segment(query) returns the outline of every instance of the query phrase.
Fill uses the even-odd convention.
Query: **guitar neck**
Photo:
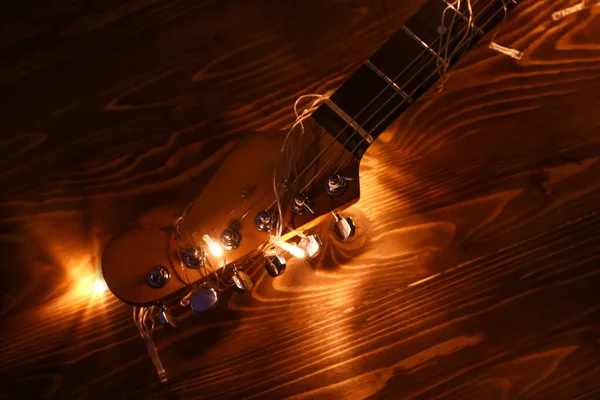
[[[440,79],[441,73],[457,62],[464,53],[478,42],[484,34],[504,18],[505,12],[515,4],[515,0],[471,0],[470,4],[465,0],[458,2],[451,0],[430,0],[412,17],[321,106],[314,112],[313,118],[338,141],[360,159],[372,141]]]

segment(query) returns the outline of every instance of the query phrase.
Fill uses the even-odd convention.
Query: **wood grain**
[[[226,295],[214,312],[197,316],[183,311],[178,331],[157,330],[155,339],[171,381],[161,385],[131,319],[131,310],[109,294],[92,296],[84,285],[98,267],[101,250],[112,235],[134,224],[160,225],[172,220],[194,198],[223,159],[223,150],[252,131],[286,128],[292,119],[291,104],[300,93],[332,91],[423,2],[347,0],[291,2],[247,1],[119,1],[86,3],[57,0],[50,2],[14,2],[0,16],[2,131],[0,138],[0,239],[1,341],[0,398],[145,398],[305,398],[594,399],[600,397],[600,141],[600,7],[554,22],[550,14],[576,1],[524,0],[500,29],[496,42],[523,50],[526,56],[518,62],[488,50],[484,41],[464,58],[451,74],[441,94],[415,105],[373,144],[361,164],[361,200],[346,212],[358,222],[357,236],[345,244],[335,241],[329,220],[316,229],[326,238],[323,254],[313,262],[295,263],[276,281],[256,270],[253,293]]]

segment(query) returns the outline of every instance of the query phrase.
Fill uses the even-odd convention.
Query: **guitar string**
[[[283,229],[283,212],[281,204],[281,197],[278,190],[277,173],[277,168],[281,158],[281,155],[284,151],[286,143],[289,138],[294,132],[295,128],[299,125],[301,130],[300,137],[300,143],[296,146],[291,146],[295,149],[294,158],[288,160],[288,165],[287,176],[290,176],[292,165],[295,170],[295,158],[301,146],[301,141],[304,134],[304,121],[309,118],[312,113],[316,110],[318,105],[326,99],[323,95],[305,95],[299,97],[294,104],[294,111],[297,118],[295,122],[289,130],[275,163],[275,167],[273,173],[272,183],[275,196],[275,200],[268,208],[272,208],[274,204],[277,204],[277,211],[278,213],[274,238],[271,242],[274,243],[280,239]],[[309,108],[303,110],[301,114],[298,114],[297,107],[299,101],[307,97],[317,97],[311,104]]]
[[[324,154],[326,150],[330,148],[347,128],[351,126],[348,123],[334,138],[312,161],[296,178],[293,183],[294,183]],[[423,49],[419,56],[394,78],[394,81],[407,72],[423,55],[427,54],[427,49]],[[277,231],[276,238],[278,239],[283,228],[283,225],[281,224],[283,211],[277,199],[279,218],[277,224]],[[427,63],[416,72],[403,86],[403,88],[414,80],[423,70],[429,66],[433,59],[430,59]],[[359,116],[376,100],[389,88],[387,86],[357,114],[355,118]],[[328,167],[331,163],[328,164],[314,174],[315,175],[308,184],[303,187],[302,192],[309,186],[324,169]],[[398,95],[394,93],[376,112],[380,110],[394,98]],[[480,15],[487,11],[496,2],[492,1],[481,11]],[[465,31],[465,36],[468,35],[468,30],[472,26],[468,25],[460,31],[459,34]],[[274,181],[274,189],[276,197],[278,198],[279,194],[277,188],[277,183]],[[344,146],[352,139],[355,134],[352,134],[343,144]],[[450,41],[458,38],[458,36],[455,38],[451,38],[447,41],[447,45],[449,45]],[[462,46],[464,37],[462,38],[457,46]],[[460,7],[460,0],[457,0],[454,4]],[[431,44],[433,45],[439,40],[442,35],[441,35]],[[420,89],[423,85],[419,85],[413,93]],[[395,108],[392,113],[406,101],[405,99],[400,105]],[[339,154],[333,161],[339,158]],[[494,18],[497,13],[496,12],[492,18]],[[366,138],[363,138],[362,144]],[[436,73],[440,73],[439,69]],[[275,202],[270,206],[272,207]],[[454,15],[456,16],[456,11]],[[488,20],[486,24],[490,21]]]
[[[450,55],[450,58],[454,56],[455,51],[464,45],[464,40],[467,36],[473,25],[470,23],[458,33],[466,32],[462,39],[458,42],[457,47]],[[323,170],[329,167],[332,163],[331,161],[320,170],[316,172],[314,177],[307,183],[303,189],[304,191],[314,181]],[[432,60],[429,60],[410,80],[405,83],[401,89],[404,89],[407,85],[411,83],[414,78],[426,68],[428,67]],[[397,95],[393,95],[380,107],[374,113],[365,123],[369,121],[384,107]],[[440,70],[440,60],[436,57],[437,72],[442,77],[445,75],[447,68]],[[389,114],[384,117],[384,120],[396,111],[400,107],[405,104],[407,100],[405,99],[398,104]],[[458,0],[447,7],[445,11],[449,9],[451,5],[455,5],[457,7],[454,14],[454,18],[460,8],[461,0]],[[457,39],[458,35],[452,39],[449,33],[446,45],[445,54],[447,54],[447,50],[453,40]],[[364,137],[348,156],[352,156],[360,146],[367,139]],[[355,134],[352,134],[343,144],[344,147],[352,140]],[[335,170],[334,175],[335,175],[347,161],[349,157]],[[484,13],[494,2],[490,3],[482,10],[480,15]],[[443,31],[436,40],[440,40],[440,47],[443,37]],[[423,85],[419,85],[410,95],[416,93]],[[343,150],[333,160],[334,163],[341,155]],[[375,128],[371,129],[371,133],[381,124],[377,124]],[[427,53],[426,49],[417,59],[419,59],[422,55]],[[426,79],[427,80],[435,74],[431,73]],[[453,19],[452,23],[454,24],[455,20]],[[447,66],[448,62],[443,64]],[[441,89],[441,86],[438,90],[438,93]],[[435,44],[435,40],[432,44]]]
[[[140,334],[147,344],[148,352],[152,361],[156,368],[159,379],[163,382],[167,381],[166,372],[162,364],[152,338],[152,333],[154,329],[154,319],[148,317],[154,314],[155,308],[154,306],[150,307],[133,307],[133,318]],[[301,138],[304,134],[304,130],[303,121],[309,117],[315,109],[318,102],[323,97],[318,97],[311,105],[309,108],[304,110],[301,118],[298,114],[296,107],[302,97],[295,102],[294,109],[296,114],[297,120],[284,140],[284,144],[280,153],[280,155],[284,152],[285,144],[298,123],[301,125]],[[195,199],[184,211],[183,215],[176,221],[176,231],[180,234],[184,233],[189,241],[192,238],[188,234],[180,231],[180,225],[185,214],[195,202]],[[297,149],[294,149],[288,164],[288,172],[291,172],[289,168],[295,168],[295,164],[293,161],[297,154]],[[276,183],[276,172],[274,173],[275,193],[277,198],[279,213],[280,211],[280,221],[282,220],[281,209],[279,201]],[[406,102],[406,98],[388,114],[385,118],[389,117],[399,107]],[[394,79],[395,80],[400,76],[418,60],[423,55],[424,51],[418,58]],[[451,53],[450,57],[453,57],[453,52],[463,46],[464,36],[457,46],[457,48]],[[381,95],[387,88],[376,96],[361,112],[361,113]],[[366,137],[364,137],[355,148],[349,156],[353,154],[366,139]],[[312,183],[324,168],[318,171],[305,188]],[[210,268],[217,276],[217,280],[221,283],[221,279],[211,265]],[[394,95],[382,106],[376,110],[376,113],[382,109],[395,95]],[[416,73],[418,74],[432,61],[430,60]],[[333,139],[336,140],[349,125],[349,124]],[[444,73],[451,58],[446,58],[447,62],[444,66]],[[336,169],[336,172],[347,162],[348,158]],[[467,34],[472,24],[470,21],[466,29],[466,34]],[[445,51],[446,57],[450,41],[448,38],[446,50]],[[374,131],[382,122],[381,120],[371,131],[370,133]],[[411,94],[415,93],[423,85],[419,85]],[[440,63],[439,65],[440,60],[438,58],[438,71],[435,72],[439,74]],[[187,276],[187,272],[184,268],[186,278],[189,286],[189,280]],[[406,84],[410,83],[415,78],[415,74]],[[444,21],[446,9],[442,17],[442,26]],[[294,180],[294,184],[304,172],[304,171]],[[440,33],[440,50],[441,48],[442,33]],[[181,256],[178,249],[178,255],[180,258],[180,263],[182,264]],[[460,10],[460,0],[458,0],[458,10]],[[434,75],[433,73],[426,78],[428,79]],[[469,7],[470,8],[470,0],[467,0]],[[489,6],[488,6],[481,12],[484,12]],[[470,11],[470,19],[472,14],[471,9]],[[455,22],[453,17],[452,26]],[[366,121],[368,122],[373,116],[372,116]],[[354,135],[353,133],[347,141]],[[223,259],[224,264],[227,262]],[[455,12],[454,17],[457,16]],[[473,38],[471,37],[469,41]]]
[[[311,163],[308,164],[300,174],[293,182],[294,183],[321,157],[330,146],[334,144],[339,137],[344,133],[347,128],[351,127],[351,123],[347,123],[343,128],[334,138],[329,145],[324,148],[315,158]],[[398,74],[393,78],[393,82],[399,78],[404,74],[424,55],[428,53],[427,49],[423,49],[419,55],[407,66]],[[356,114],[355,119],[362,115],[362,113],[366,111],[368,107],[372,105],[384,92],[390,88],[387,85],[383,90],[378,93],[373,99]],[[408,82],[411,82],[415,78],[417,74],[421,72],[429,63],[428,63],[420,69]],[[433,45],[439,40],[439,36],[432,44]],[[457,0],[455,1],[459,2],[462,0]],[[393,95],[392,98],[393,98],[397,95]]]
[[[304,128],[303,123],[317,107],[317,103],[324,98],[319,95],[303,95],[298,98],[294,104],[294,108],[297,118],[296,122],[294,124],[290,129],[286,138],[280,154],[284,152],[285,143],[298,124],[301,128],[301,136],[303,136]],[[304,175],[307,170],[322,156],[327,149],[331,147],[350,125],[348,123],[334,138],[309,164],[304,170],[297,175],[292,184],[295,184],[300,177]],[[279,203],[280,195],[277,188],[276,175],[276,170],[274,173],[274,190],[276,197],[276,201],[271,204],[270,208],[276,203],[278,203],[279,219],[278,217],[276,237],[280,238],[283,227],[281,223],[283,219],[283,215],[281,204]],[[296,107],[299,101],[310,96],[317,97],[317,100],[313,101],[310,107],[304,110],[299,117]],[[401,72],[393,79],[396,80],[410,69],[420,58],[428,52],[425,48],[415,60],[414,60]],[[386,91],[389,87],[386,87],[359,112],[356,117],[360,116],[364,111]],[[430,64],[432,60],[429,60],[420,70],[407,81],[406,85],[412,82],[420,72],[421,72]],[[311,181],[305,187],[312,183],[325,167],[317,172]],[[494,0],[481,11],[482,15],[488,8],[494,4]],[[380,111],[389,101],[397,95],[395,94],[375,112]],[[186,213],[195,202],[195,199],[186,209],[183,214],[182,219]],[[458,6],[457,10],[460,10],[460,0],[457,0],[454,4]],[[466,35],[468,32],[470,25],[467,25],[467,27],[463,29]],[[354,132],[344,144],[347,144],[355,134]],[[403,100],[392,112],[392,113],[405,102]],[[432,44],[441,39],[442,35],[439,36]],[[462,38],[457,47],[463,45]],[[419,85],[413,93],[420,89],[422,85]],[[450,40],[455,38],[449,38],[446,45],[449,45]],[[294,163],[291,161],[288,165],[288,171],[290,170],[289,165]],[[494,18],[497,13],[495,13],[490,19]],[[352,155],[358,148],[358,147],[353,150]],[[456,17],[457,12],[455,12],[453,17]],[[364,138],[358,146],[364,142]],[[347,158],[342,165],[349,159]],[[439,64],[440,60],[436,58]],[[427,79],[433,75],[432,73]],[[292,146],[295,148],[299,146]],[[447,11],[448,7],[444,10]]]
[[[473,14],[472,4],[470,0],[466,0],[468,15],[467,26],[460,31],[459,34],[464,31],[464,35],[448,57],[448,51],[450,46],[450,42],[455,40],[458,37],[452,37],[451,33],[459,14],[464,17],[461,12],[461,8],[462,0],[458,0],[453,3],[448,3],[442,14],[442,28],[446,17],[446,13],[450,10],[454,11],[446,36],[446,46],[443,45],[445,31],[441,30],[439,37],[431,44],[434,45],[439,39],[438,52],[439,56],[442,52],[442,48],[444,48],[444,60],[451,60],[465,43],[471,41],[475,35],[469,35],[469,32],[475,27],[474,20],[478,17]],[[449,67],[449,63],[443,63],[443,61],[436,57],[438,71],[442,79],[438,85],[438,89],[434,93],[421,96],[421,99],[426,99],[440,92],[448,78],[447,71]],[[326,151],[351,124],[347,124],[323,150],[297,177],[293,183],[295,183]],[[428,51],[424,50],[416,59],[393,79],[394,82],[409,69],[418,60]],[[355,118],[360,116],[368,107],[389,88],[386,87],[368,104],[357,114]],[[375,114],[391,101],[398,94],[393,94],[379,109],[375,111]],[[507,13],[507,9],[506,0],[501,0],[503,7],[505,23]],[[421,71],[429,65],[428,61],[405,85],[412,81]],[[481,15],[487,11],[490,7],[496,3],[492,1],[478,14]],[[319,170],[310,182],[303,187],[302,192],[310,185],[322,170]],[[486,25],[502,10],[499,10],[481,25]],[[405,101],[403,101],[387,115],[384,119],[394,112],[397,108],[403,105]],[[355,132],[343,143],[344,147],[353,137],[357,133]],[[334,176],[346,162],[349,158],[334,171]],[[352,151],[351,155],[355,152],[365,139]],[[491,40],[492,43],[498,34],[497,30]],[[413,91],[414,94],[420,87]],[[339,159],[339,154],[334,160]],[[274,201],[269,208],[275,204]],[[367,123],[373,115],[366,121]],[[433,74],[426,78],[429,79]],[[325,169],[329,164],[322,168]]]
[[[335,171],[334,176],[338,172],[360,147],[364,143],[368,136],[364,136]],[[407,100],[405,98],[387,114],[369,133],[370,134],[375,131],[378,127],[400,107],[405,104]],[[455,49],[450,53],[450,57],[454,57],[459,50],[469,41],[475,36],[473,34],[468,41],[461,39],[457,44]],[[303,191],[326,169],[333,163],[329,162],[325,166],[315,173],[315,176],[304,186]],[[393,95],[364,122],[368,122],[397,95]],[[486,25],[502,10],[498,10],[486,21],[481,25]],[[480,15],[486,12],[491,6],[495,4],[494,0],[481,11]],[[425,64],[417,73],[417,75],[421,72],[431,63],[432,59]],[[427,81],[440,71],[436,71],[428,75],[424,81]],[[411,96],[423,87],[420,85],[409,94]],[[356,134],[352,134],[343,144],[344,147]],[[416,76],[415,74],[402,88],[403,90]],[[343,152],[343,149],[333,161],[334,162],[338,159]],[[460,34],[464,30],[469,30],[470,24],[458,33]]]
[[[335,175],[339,170],[350,158],[358,149],[362,144],[366,138],[363,138],[355,147],[342,163],[336,170],[334,173]],[[503,7],[502,9],[495,12],[488,20],[484,25],[490,22],[499,12],[504,11],[504,18],[503,22],[505,23],[508,11],[505,0],[501,0]],[[379,127],[384,120],[383,118],[372,130],[373,131]],[[396,109],[402,105],[402,102],[391,112],[385,118],[389,117]],[[492,39],[493,40],[498,33],[498,31],[496,31]],[[427,78],[428,79],[434,75],[430,74]],[[323,170],[317,172],[318,175]],[[453,55],[451,52],[451,58]],[[413,93],[416,92],[417,88]],[[486,9],[490,6],[488,5]],[[486,11],[484,9],[482,12]],[[315,176],[313,180],[317,177]]]
[[[294,112],[297,118],[293,126],[289,130],[284,140],[284,144],[277,158],[275,165],[278,165],[280,159],[285,147],[285,144],[298,124],[302,127],[302,135],[304,131],[303,121],[307,119],[317,107],[326,97],[319,94],[306,94],[299,97],[294,104]],[[196,232],[192,233],[191,235],[182,228],[183,222],[186,217],[197,200],[196,198],[186,206],[181,216],[176,221],[174,225],[176,234],[179,237],[185,237],[188,244],[197,249],[200,247],[193,238]],[[299,102],[308,98],[316,98],[311,104],[309,108],[303,110],[301,114],[298,113],[298,106]],[[295,166],[293,161],[296,156],[297,150],[290,156],[286,157],[288,161],[288,171]],[[184,273],[188,285],[192,284],[187,277],[187,272],[181,259],[180,250],[178,248],[178,253],[181,269]],[[242,220],[250,212],[253,207],[249,207],[239,220]],[[211,273],[216,273],[216,271],[211,267]],[[301,146],[291,146],[294,149]],[[234,209],[228,214],[231,214],[236,210]],[[257,202],[256,200],[253,205]],[[270,206],[271,208],[274,203]]]
[[[344,166],[365,141],[364,137],[354,148],[337,168],[334,173],[334,175]],[[372,129],[372,131],[376,130],[383,122],[386,118],[390,116],[396,110],[403,105],[404,102],[402,102],[397,106]],[[482,26],[486,25],[491,20],[496,17],[499,12],[504,11],[505,13],[505,19],[507,10],[503,1],[504,6],[503,9],[499,10],[492,15]],[[461,43],[450,55],[450,57],[455,57],[456,53],[465,43]],[[313,177],[312,182],[322,171],[322,170],[317,172],[315,177]],[[428,80],[435,74],[432,73],[425,79]],[[415,93],[418,89],[417,87],[411,94]],[[468,41],[472,40],[472,36]],[[485,8],[484,10],[481,12],[485,12]],[[486,9],[490,6],[488,5]]]
[[[449,3],[449,5],[444,11],[442,15],[442,22],[446,19],[445,18],[446,12],[452,8],[454,12],[452,22],[448,28],[447,43],[444,50],[444,59],[449,60],[453,57],[453,53],[448,56],[449,43],[452,37],[452,31],[454,27],[454,22],[461,7],[461,0],[454,4]],[[438,62],[438,68],[442,68],[441,80],[436,91],[430,95],[425,94],[421,99],[426,99],[438,94],[442,91],[448,78],[447,72],[449,67],[449,63],[442,64],[440,59]],[[470,30],[475,26],[472,8],[471,1],[467,0],[467,7],[468,13],[467,28],[460,43],[467,39],[470,43],[471,37],[467,38]],[[440,45],[438,49],[438,54],[441,54],[442,48],[442,41],[444,25],[442,23],[440,33]]]

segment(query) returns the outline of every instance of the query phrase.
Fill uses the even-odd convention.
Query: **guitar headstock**
[[[135,306],[142,306],[161,303],[171,299],[181,299],[186,305],[192,295],[202,289],[215,293],[230,286],[234,289],[245,290],[252,286],[248,276],[243,271],[248,262],[262,261],[270,275],[276,276],[284,271],[286,256],[307,257],[314,255],[320,245],[318,237],[310,236],[310,229],[333,212],[340,237],[346,238],[353,233],[352,221],[341,217],[335,213],[359,199],[358,158],[311,120],[306,120],[302,129],[298,128],[287,134],[283,132],[254,133],[247,135],[235,144],[199,195],[187,208],[180,219],[173,222],[173,229],[169,232],[150,227],[140,227],[118,234],[106,246],[102,260],[103,276],[110,290],[123,301]]]

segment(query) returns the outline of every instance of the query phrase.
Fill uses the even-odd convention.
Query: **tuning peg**
[[[291,203],[291,208],[293,213],[299,215],[303,215],[307,213],[315,213],[312,209],[312,202],[308,196],[304,193],[298,193],[293,199]]]
[[[285,272],[286,266],[286,262],[285,257],[281,254],[277,254],[275,255],[266,257],[265,262],[265,268],[271,277],[275,277],[279,276]]]
[[[218,294],[214,288],[204,288],[199,291],[190,298],[189,301],[190,306],[194,312],[204,312],[209,310],[217,304],[218,300]]]
[[[322,245],[320,238],[317,234],[315,234],[308,236],[302,238],[296,246],[301,249],[305,254],[307,256],[311,258],[315,256],[319,252]]]
[[[343,217],[338,213],[334,213],[335,222],[334,225],[337,236],[343,241],[347,240],[350,237],[354,235],[355,231],[355,225],[351,217]]]
[[[231,229],[227,229],[223,231],[220,238],[221,244],[226,250],[233,250],[239,247],[242,241],[242,237],[240,233],[236,230]]]
[[[174,328],[178,327],[175,319],[170,312],[167,307],[163,304],[162,303],[159,307],[158,318],[159,322],[164,326],[168,326]]]
[[[164,287],[170,279],[171,274],[169,270],[165,267],[161,265],[153,266],[148,272],[147,277],[147,284],[151,287],[156,289]]]
[[[269,232],[273,230],[277,222],[277,214],[271,212],[267,210],[263,210],[256,215],[255,220],[255,225],[257,229],[263,232]]]
[[[205,262],[206,254],[203,249],[199,248],[191,248],[184,251],[182,258],[183,262],[186,267],[193,269],[197,269],[201,267]]]
[[[250,291],[253,287],[253,283],[249,275],[242,271],[236,270],[235,271],[230,280],[232,289],[237,292],[243,292]]]
[[[328,194],[332,196],[337,196],[341,195],[345,193],[348,187],[348,182],[353,178],[343,177],[337,174],[329,177],[325,185],[325,189]]]

